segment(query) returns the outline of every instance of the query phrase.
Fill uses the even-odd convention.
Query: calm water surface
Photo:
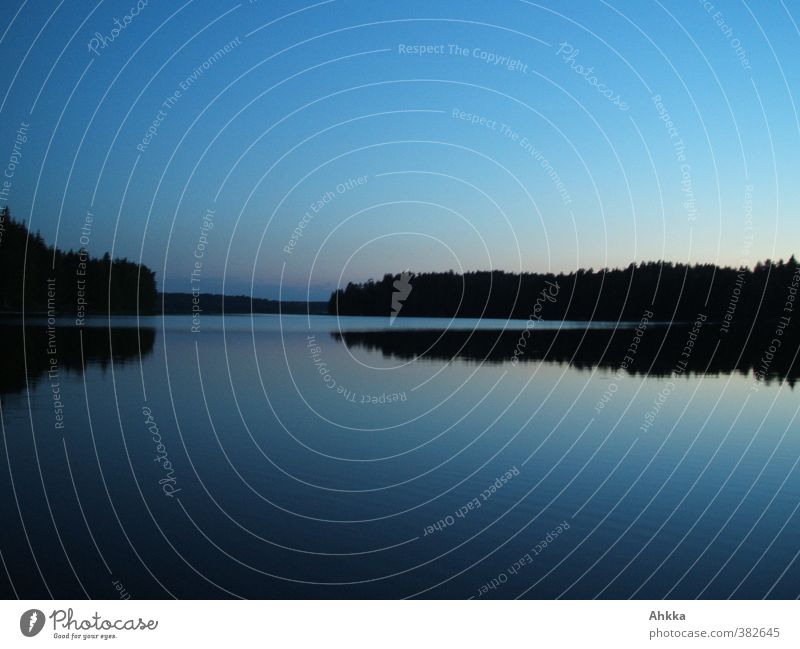
[[[674,372],[691,329],[650,324],[634,354],[628,354],[637,324],[548,323],[522,338],[525,322],[407,319],[254,316],[203,316],[197,333],[189,317],[99,319],[80,329],[59,321],[52,339],[42,323],[3,323],[5,366],[0,390],[3,430],[0,465],[3,530],[0,591],[4,597],[117,598],[116,581],[134,598],[290,597],[583,598],[796,598],[800,592],[798,516],[800,439],[796,417],[800,401],[791,371],[755,383],[750,360],[739,358],[737,349],[698,348],[687,371]]]

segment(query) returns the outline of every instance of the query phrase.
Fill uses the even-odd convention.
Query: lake
[[[713,323],[573,323],[512,321],[304,316],[203,315],[197,327],[189,316],[89,318],[85,324],[1,321],[4,367],[0,387],[3,442],[0,461],[3,597],[46,598],[542,598],[796,598],[800,580],[798,518],[800,491],[796,348],[785,345],[764,364],[770,336],[720,337]]]

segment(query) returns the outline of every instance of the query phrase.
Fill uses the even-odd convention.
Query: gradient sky
[[[800,249],[798,209],[800,126],[794,92],[800,85],[797,61],[800,7],[790,2],[525,2],[517,0],[267,2],[150,2],[127,21],[135,1],[89,3],[3,1],[1,9],[0,164],[12,172],[6,198],[14,214],[63,248],[78,248],[86,212],[94,213],[89,251],[141,260],[156,271],[161,289],[187,292],[206,210],[216,210],[202,255],[201,290],[278,297],[325,298],[337,284],[402,271],[489,269],[558,271],[659,259],[753,265],[758,259],[787,257]],[[674,127],[671,137],[653,98],[659,95]],[[306,214],[302,235],[288,254],[284,249]],[[415,45],[439,47],[422,56],[402,51]],[[454,116],[454,110],[484,118],[482,125]],[[19,127],[27,123],[27,142],[15,144]],[[149,143],[137,150],[154,121],[159,122]],[[111,40],[115,17],[127,25]],[[501,56],[514,60],[510,66],[491,64]],[[315,213],[311,205],[326,196],[330,199]],[[609,90],[610,101],[587,76]],[[168,109],[163,103],[186,85]],[[207,63],[227,43],[230,51]]]

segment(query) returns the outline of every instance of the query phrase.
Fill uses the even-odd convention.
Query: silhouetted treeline
[[[411,290],[398,312],[399,316],[520,318],[527,319],[533,314],[542,320],[639,320],[645,310],[651,310],[656,320],[691,321],[701,312],[713,321],[745,321],[777,318],[780,314],[798,265],[793,255],[788,262],[761,261],[753,269],[720,267],[713,264],[691,265],[656,262],[634,263],[623,269],[587,270],[559,274],[491,272],[482,271],[457,274],[452,271],[410,275]],[[389,316],[391,312],[393,285],[401,276],[386,274],[382,280],[348,285],[332,294],[328,307],[331,314]]]
[[[86,252],[62,251],[47,245],[39,233],[31,234],[23,223],[12,219],[6,206],[0,214],[0,311],[19,311],[24,310],[30,312],[44,312],[52,308],[57,312],[73,315],[84,313],[152,313],[156,305],[156,290],[155,273],[145,266],[123,259],[112,260],[107,252],[101,259],[90,257]]]
[[[191,293],[178,293],[173,292],[160,294],[160,298],[163,302],[163,314],[193,314],[194,299],[198,301],[203,314],[218,314],[223,313],[223,297],[224,299],[224,313],[235,314],[247,314],[251,313],[262,314],[301,314],[322,315],[327,314],[328,302],[281,301],[258,298],[253,298],[243,295],[232,296],[219,294],[203,293],[195,296]]]

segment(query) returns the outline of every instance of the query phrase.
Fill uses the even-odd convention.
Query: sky
[[[787,258],[799,249],[800,120],[796,101],[800,6],[795,2],[623,1],[328,1],[48,2],[5,0],[0,7],[0,166],[4,166],[0,202],[53,245],[138,260],[156,271],[160,290],[217,292],[289,299],[325,299],[335,287],[403,271],[467,270],[560,271],[621,266],[649,260],[751,266],[761,259]]]

